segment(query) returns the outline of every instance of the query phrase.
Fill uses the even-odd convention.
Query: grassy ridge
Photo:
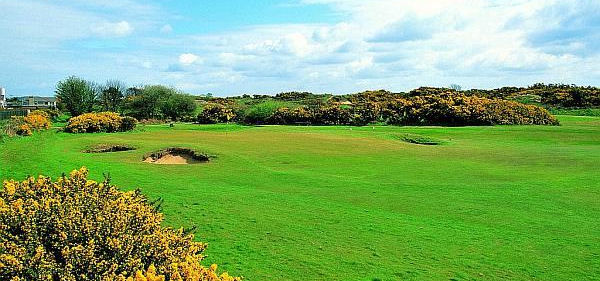
[[[600,108],[584,108],[582,109],[550,109],[550,113],[557,115],[563,115],[582,116],[591,116],[600,117]]]
[[[132,133],[76,135],[48,132],[4,142],[0,151],[0,178],[17,178],[40,173],[56,176],[84,165],[90,168],[93,177],[101,179],[102,173],[109,172],[115,184],[129,188],[139,187],[152,198],[163,197],[167,223],[174,225],[198,226],[198,240],[209,242],[208,261],[219,263],[222,269],[250,280],[507,280],[600,280],[600,219],[600,176],[597,166],[600,161],[600,118],[563,116],[559,127],[533,126],[461,127],[286,127],[282,126],[246,127],[235,125],[199,126],[195,125],[149,126]],[[205,165],[161,166],[141,163],[141,155],[169,146],[189,147],[217,155],[215,160]],[[136,151],[92,155],[81,153],[82,149],[98,143],[125,143],[138,147]],[[448,141],[444,146],[413,145],[393,138],[404,133]]]

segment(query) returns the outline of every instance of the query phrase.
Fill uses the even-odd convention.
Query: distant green
[[[167,125],[143,126],[131,133],[74,135],[50,131],[25,138],[12,138],[0,144],[0,178],[23,178],[28,175],[46,174],[54,177],[86,165],[96,180],[109,173],[114,183],[126,189],[140,188],[151,198],[163,197],[166,222],[174,226],[197,226],[197,240],[209,242],[207,263],[218,263],[222,269],[251,280],[600,280],[600,117],[560,116],[561,126],[432,127],[321,127],[210,125],[176,124],[172,129]],[[142,156],[149,152],[171,146],[188,147],[218,156],[208,164],[169,166],[142,163]],[[87,154],[80,151],[99,143],[120,143],[134,146],[139,150],[102,154]],[[398,140],[397,135],[416,135],[444,141],[443,146],[416,145]]]

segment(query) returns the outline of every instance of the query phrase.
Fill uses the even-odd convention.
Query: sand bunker
[[[207,154],[199,153],[191,149],[183,148],[168,148],[153,153],[144,157],[143,162],[148,163],[164,165],[178,165],[193,164],[204,163],[208,162],[210,158]]]
[[[95,145],[83,151],[86,153],[101,153],[118,152],[135,150],[137,148],[128,145],[118,144],[98,144],[100,145]]]

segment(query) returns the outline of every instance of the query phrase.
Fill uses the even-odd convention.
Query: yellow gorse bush
[[[512,101],[474,96],[467,96],[461,93],[442,93],[434,95],[424,95],[407,98],[399,98],[387,104],[384,112],[385,118],[389,124],[410,125],[448,125],[452,126],[475,125],[558,125],[559,121],[545,109],[534,105],[528,105]]]
[[[121,280],[215,280],[240,280],[225,274],[218,276],[215,265],[205,269],[200,263],[205,244],[193,241],[193,235],[184,233],[183,229],[161,228],[163,216],[152,203],[138,191],[123,192],[107,181],[97,182],[87,179],[88,171],[84,167],[54,181],[47,177],[29,178],[23,181],[5,181],[0,192],[0,280],[67,280],[100,280],[104,281]]]
[[[232,277],[225,273],[219,275],[217,272],[217,265],[213,264],[208,268],[201,266],[197,261],[191,260],[185,262],[172,264],[171,268],[170,279],[172,281],[239,281],[242,279],[238,277]],[[106,279],[106,281],[163,281],[167,280],[165,275],[158,274],[155,267],[152,264],[147,271],[137,271],[134,276],[126,277],[122,275],[112,278]]]
[[[18,135],[23,136],[31,136],[33,133],[33,131],[48,130],[51,126],[51,122],[47,116],[37,111],[34,111],[25,117],[19,116],[14,116],[10,118],[6,125],[3,129],[4,133],[10,136]]]
[[[31,114],[30,114],[24,118],[25,123],[33,130],[45,130],[50,128],[51,127],[51,123],[47,115],[37,113],[33,113]]]
[[[216,103],[207,103],[203,108],[202,112],[198,115],[197,119],[199,123],[205,124],[224,123],[230,122],[236,118],[236,114],[232,108],[222,104]]]
[[[68,123],[65,128],[65,131],[73,133],[78,133],[113,132],[128,131],[134,129],[137,122],[134,118],[121,116],[117,113],[111,112],[102,112],[98,113],[86,113],[69,119]]]

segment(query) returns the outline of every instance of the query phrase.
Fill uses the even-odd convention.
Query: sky
[[[420,0],[231,0],[227,1],[189,0],[0,0],[0,86],[6,88],[9,96],[34,95],[51,96],[58,81],[72,75],[96,82],[118,79],[129,85],[163,84],[194,94],[212,93],[217,96],[248,94],[274,94],[285,91],[343,94],[379,89],[405,91],[421,86],[447,86],[455,83],[465,88],[495,88],[503,86],[525,86],[540,82],[600,86],[600,0]]]

